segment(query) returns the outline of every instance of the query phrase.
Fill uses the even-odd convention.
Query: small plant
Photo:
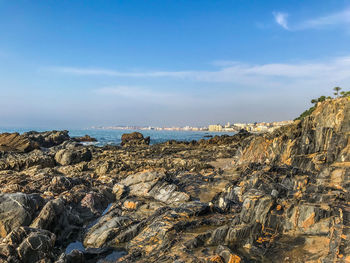
[[[335,96],[339,97],[339,91],[342,89],[340,87],[336,87],[332,89],[335,91],[334,94]]]
[[[349,97],[350,95],[350,91],[341,91],[340,93],[341,97]]]
[[[297,118],[294,120],[299,120],[303,119],[308,116],[312,114],[312,113],[316,108],[318,103],[326,100],[330,100],[333,99],[332,97],[328,96],[320,96],[320,97],[316,99],[312,99],[310,103],[315,104],[307,110],[305,111]],[[334,95],[339,98],[340,97],[350,97],[350,91],[340,91],[343,89],[339,87],[335,87],[334,89],[333,87],[334,93]]]

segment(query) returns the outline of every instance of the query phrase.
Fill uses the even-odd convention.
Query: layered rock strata
[[[219,136],[196,142],[179,142],[173,141],[149,146],[149,139],[137,134],[123,136],[123,146],[84,146],[70,139],[67,132],[55,132],[0,135],[0,262],[185,262],[350,262],[350,101],[348,97],[320,102],[313,113],[304,119],[270,133],[255,135],[244,132],[231,136]]]

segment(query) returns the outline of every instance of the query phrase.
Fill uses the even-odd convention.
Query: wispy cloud
[[[289,30],[288,23],[287,19],[289,15],[287,13],[279,12],[273,12],[273,15],[277,24],[278,24],[282,27],[287,30]]]
[[[165,71],[133,72],[124,72],[112,70],[105,69],[91,68],[86,68],[64,67],[51,67],[47,70],[58,72],[71,74],[78,75],[90,75],[101,76],[124,77],[133,77],[137,78],[150,77],[185,77],[190,73],[186,71],[171,72]]]
[[[99,88],[91,91],[97,95],[115,100],[119,100],[119,102],[132,101],[139,103],[146,104],[154,104],[171,106],[176,105],[189,105],[194,103],[196,104],[204,102],[204,99],[197,97],[193,98],[188,96],[184,97],[183,93],[174,91],[174,92],[145,87],[133,86],[115,85],[117,86],[111,86]]]
[[[323,28],[329,26],[341,25],[346,24],[350,24],[350,9],[346,9],[346,10],[335,13],[329,15],[323,16],[305,21],[296,27],[298,29],[304,29]]]
[[[189,81],[213,83],[232,83],[241,85],[277,87],[283,85],[295,83],[299,81],[303,82],[310,81],[319,83],[333,81],[339,81],[350,78],[350,56],[345,56],[319,61],[310,61],[294,63],[247,64],[243,63],[226,61],[216,70],[211,70],[169,71],[151,71],[129,72],[124,72],[107,69],[94,69],[74,68],[70,67],[64,68],[50,68],[57,72],[67,74],[90,76],[108,76],[118,78],[167,78],[184,80]],[[117,90],[106,90],[103,92],[114,92],[125,96],[127,88],[119,87]]]
[[[95,93],[101,95],[116,96],[128,98],[147,99],[153,98],[158,99],[163,99],[170,98],[175,95],[174,94],[161,92],[157,92],[143,87],[127,86],[121,86],[117,85],[119,86],[113,86],[105,87],[97,89],[94,90]]]
[[[288,14],[281,12],[272,12],[276,23],[283,28],[287,30],[294,31],[310,29],[321,29],[333,26],[350,25],[350,7],[348,9],[318,17],[296,22],[291,25],[288,22]]]

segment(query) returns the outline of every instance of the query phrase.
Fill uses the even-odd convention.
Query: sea
[[[150,136],[151,141],[149,142],[152,144],[162,143],[170,140],[183,141],[188,141],[204,139],[209,139],[214,136],[227,134],[228,135],[233,135],[235,132],[218,132],[196,131],[174,131],[152,130],[131,130],[103,129],[68,129],[70,137],[78,137],[88,135],[97,139],[97,142],[85,144],[93,144],[97,146],[112,145],[119,145],[121,142],[121,136],[125,133],[130,133],[136,131],[142,133],[145,137]],[[0,133],[7,132],[16,132],[21,133],[31,131],[33,130],[38,131],[48,131],[53,129],[44,129],[22,128],[0,128]]]

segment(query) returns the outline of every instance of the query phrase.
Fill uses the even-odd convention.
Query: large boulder
[[[55,158],[56,162],[62,165],[70,165],[79,163],[83,161],[89,161],[92,159],[92,155],[90,150],[86,148],[82,148],[80,149],[64,149],[60,150],[55,154]]]
[[[40,212],[40,213],[33,221],[29,227],[38,228],[47,230],[53,233],[57,236],[57,244],[61,245],[67,243],[76,233],[81,227],[83,222],[79,215],[73,211],[72,212],[72,207],[66,205],[62,199],[58,198],[59,199],[54,199],[47,202]]]
[[[127,146],[144,145],[149,145],[150,143],[150,137],[144,137],[143,134],[142,134],[138,132],[132,132],[134,133],[124,134],[122,135],[121,140],[122,141],[121,144],[123,146]]]
[[[114,238],[122,231],[126,229],[135,222],[128,216],[121,216],[121,211],[118,209],[114,209],[99,219],[99,221],[93,226],[92,226],[86,234],[84,240],[84,247],[90,247],[99,248],[108,245],[108,242]]]
[[[29,195],[21,193],[16,193],[12,194],[0,194],[0,237],[4,237],[10,233],[14,228],[21,226],[28,226],[31,222],[39,208],[41,208],[44,202],[44,201],[39,195],[35,194],[31,194]]]
[[[189,200],[190,196],[186,193],[179,191],[178,187],[174,184],[169,183],[164,180],[165,174],[161,172],[153,171],[146,171],[131,175],[126,178],[120,181],[120,184],[127,186],[129,190],[129,194],[140,197],[151,197],[158,201],[170,204],[178,202],[185,202]]]

